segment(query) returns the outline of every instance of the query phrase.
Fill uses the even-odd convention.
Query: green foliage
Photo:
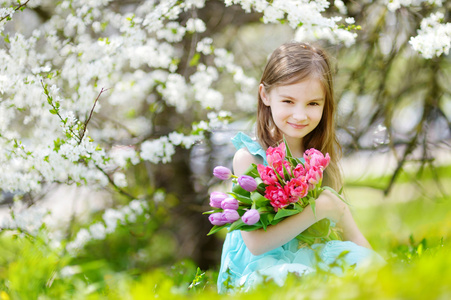
[[[218,295],[216,286],[217,274],[216,270],[201,270],[189,259],[174,261],[176,245],[170,232],[161,227],[161,222],[167,218],[167,213],[153,206],[151,221],[139,220],[135,223],[120,227],[104,240],[92,241],[74,257],[66,254],[61,247],[51,246],[45,234],[45,227],[41,229],[42,234],[35,238],[25,234],[5,231],[0,232],[0,299],[194,299],[228,299],[231,295]],[[245,293],[238,291],[233,292],[233,299],[247,299],[255,297],[263,299],[422,299],[426,293],[430,299],[448,299],[451,295],[449,280],[451,273],[451,246],[450,242],[451,222],[451,202],[449,197],[431,200],[423,198],[402,202],[387,202],[377,205],[362,207],[351,204],[357,222],[376,251],[382,255],[388,263],[384,267],[355,269],[345,265],[338,259],[324,268],[319,266],[316,273],[300,277],[293,275],[288,277],[285,285],[282,289],[270,280]],[[330,267],[345,270],[341,276],[329,274]]]

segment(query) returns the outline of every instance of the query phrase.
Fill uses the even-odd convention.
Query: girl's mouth
[[[306,125],[296,124],[288,122],[289,125],[296,129],[302,129],[308,126]]]

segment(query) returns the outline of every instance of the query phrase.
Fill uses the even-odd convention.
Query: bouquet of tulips
[[[285,141],[277,147],[269,147],[266,152],[268,166],[252,164],[241,177],[237,177],[227,168],[222,166],[214,167],[213,175],[222,180],[232,179],[235,184],[230,193],[212,192],[210,196],[210,206],[214,209],[203,214],[209,214],[209,219],[213,226],[208,235],[212,234],[230,225],[230,231],[239,230],[251,231],[262,228],[266,230],[267,226],[277,224],[285,218],[300,212],[309,204],[315,214],[315,201],[322,191],[326,189],[330,190],[342,199],[338,193],[329,187],[322,187],[323,172],[330,162],[330,157],[313,148],[306,150],[303,155],[304,162],[297,158],[293,158],[290,150]],[[341,239],[337,228],[330,226],[330,219],[321,219],[296,237],[301,242],[301,246],[311,245],[315,243]]]

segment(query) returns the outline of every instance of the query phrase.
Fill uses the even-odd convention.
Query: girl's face
[[[267,93],[262,83],[259,88],[259,92],[262,100],[265,105],[270,107],[273,119],[277,127],[287,140],[290,146],[300,145],[304,137],[309,133],[315,129],[321,120],[325,103],[325,92],[319,80],[314,78],[308,79],[289,85],[277,86]]]

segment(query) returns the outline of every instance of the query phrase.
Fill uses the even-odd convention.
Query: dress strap
[[[250,137],[242,132],[238,132],[232,139],[232,144],[236,147],[237,151],[245,146],[252,155],[256,155],[262,157],[266,165],[266,152],[257,141],[254,140]]]

